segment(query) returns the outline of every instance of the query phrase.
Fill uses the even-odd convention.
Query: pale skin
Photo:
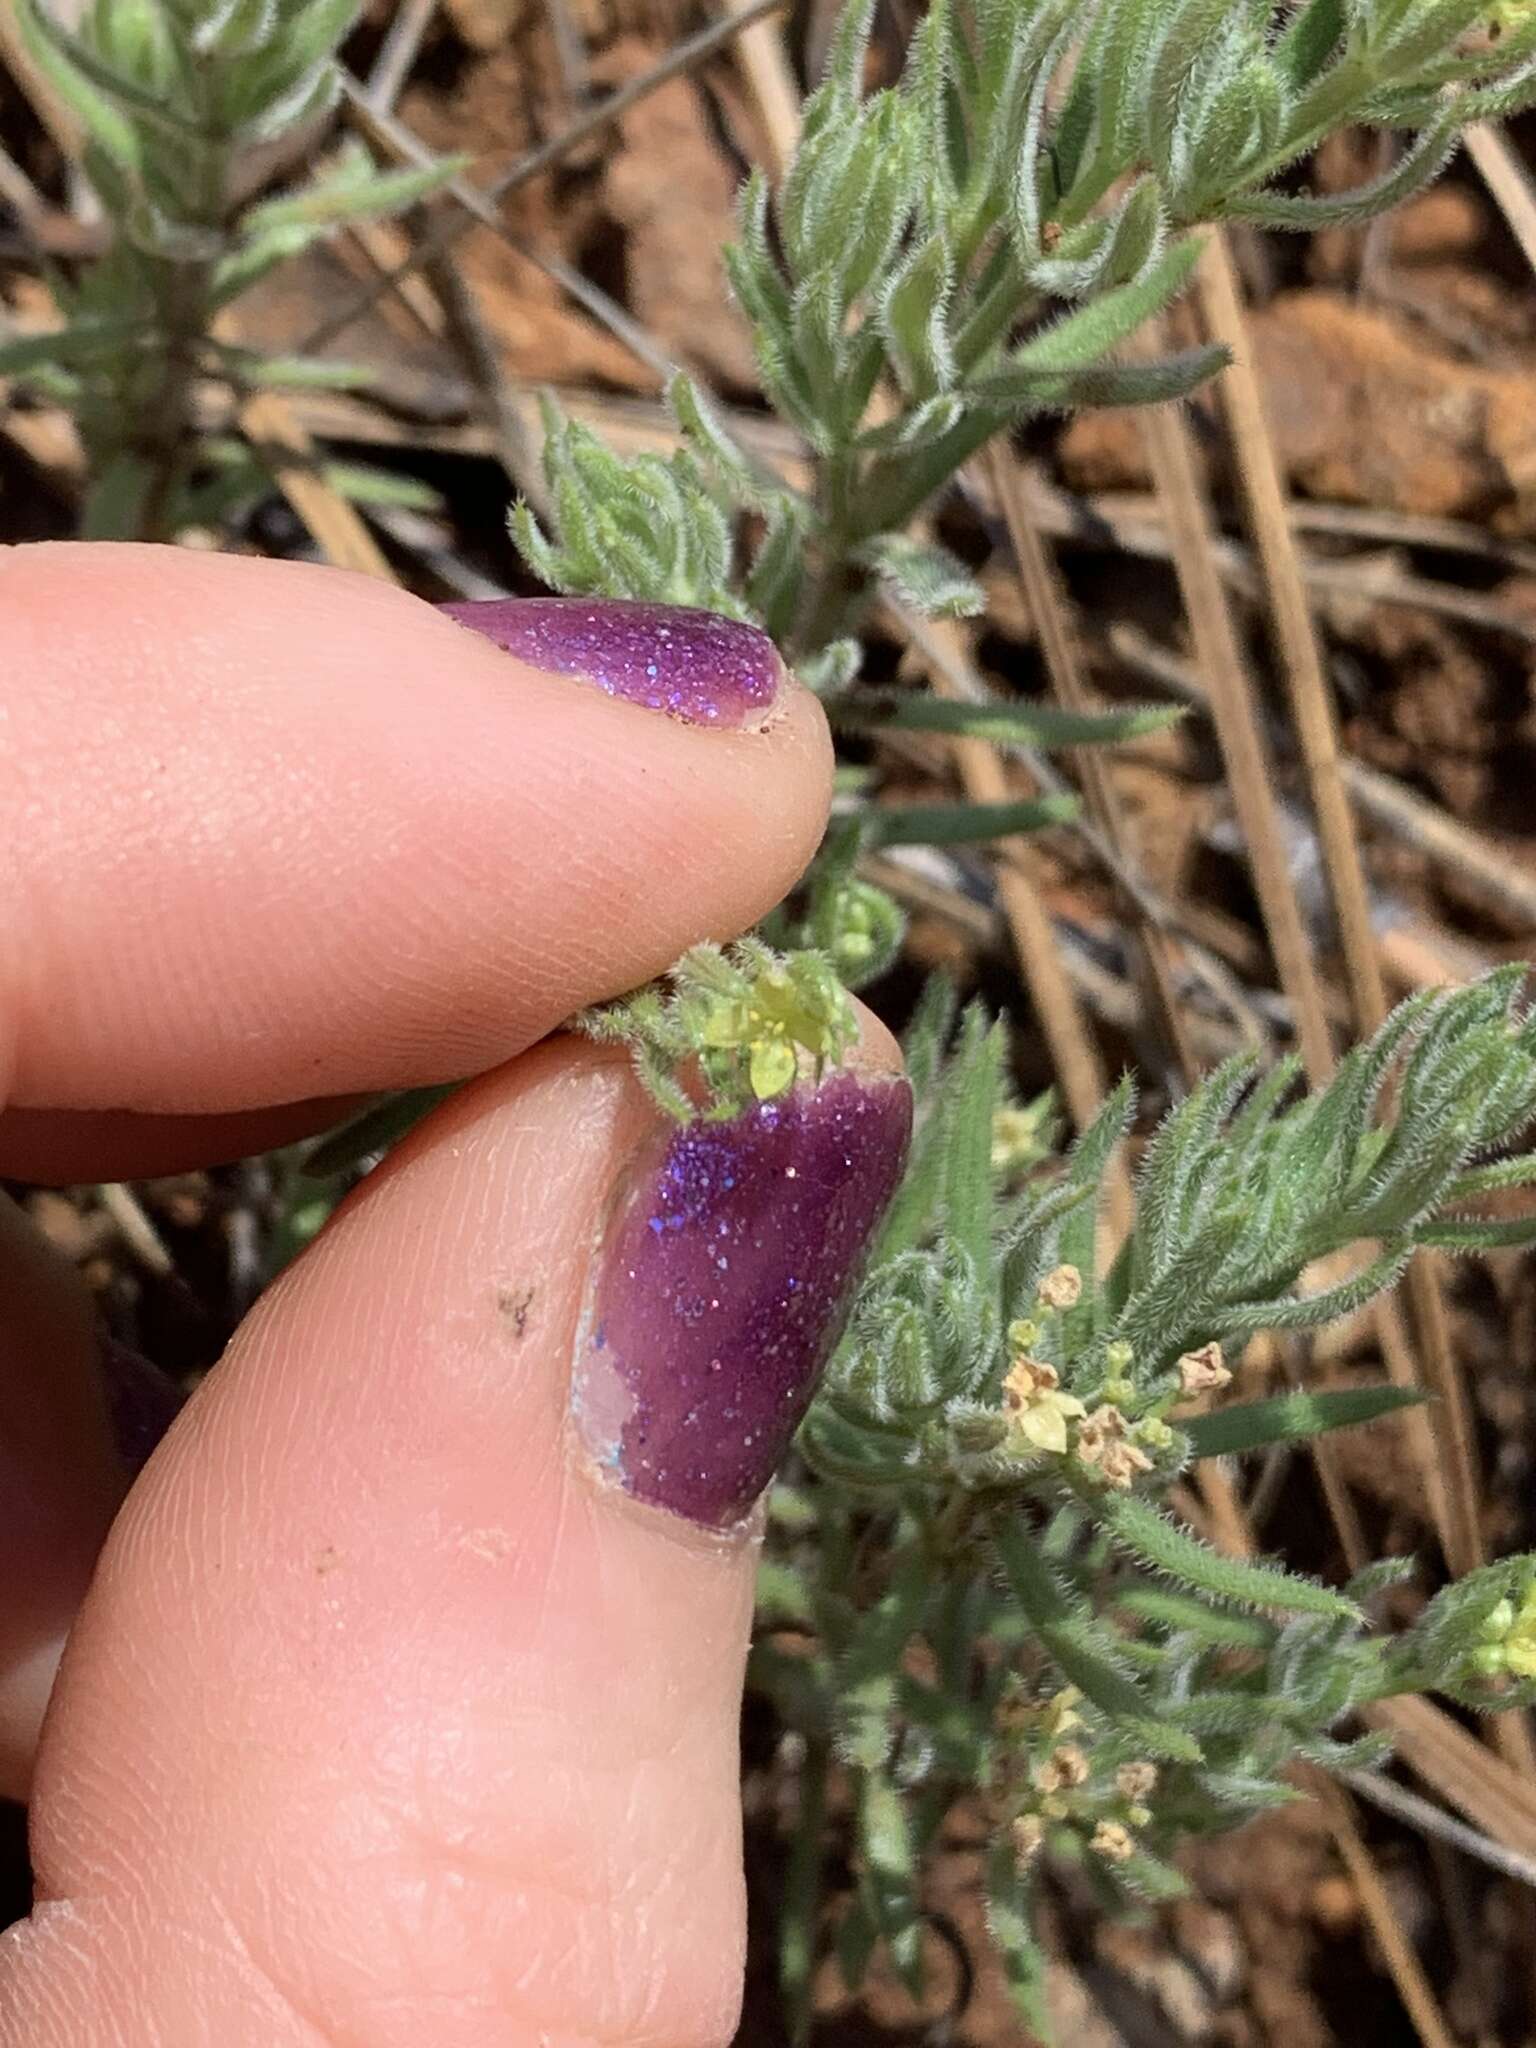
[[[0,551],[0,1175],[62,1183],[124,1177],[237,1157],[333,1122],[333,1098],[481,1072],[386,1163],[259,1307],[126,1499],[95,1375],[91,1313],[75,1277],[0,1206],[0,1787],[31,1798],[38,1908],[0,1941],[0,2048],[716,2048],[730,2039],[740,1994],[743,1929],[736,1735],[754,1556],[751,1539],[707,1537],[594,1481],[564,1427],[571,1341],[595,1230],[617,1167],[652,1113],[619,1059],[547,1034],[577,1007],[646,980],[696,940],[740,932],[783,895],[815,849],[830,792],[830,745],[815,701],[792,687],[764,732],[701,731],[517,664],[401,592],[322,569],[163,550],[56,546]],[[865,1055],[895,1058],[872,1024]]]

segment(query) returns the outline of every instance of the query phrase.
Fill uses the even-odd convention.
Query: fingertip
[[[830,795],[830,745],[819,706],[800,686],[785,682],[762,730],[702,730],[507,655],[404,591],[320,567],[151,547],[53,544],[0,556],[0,626],[15,660],[7,761],[26,821],[10,834],[18,880],[16,923],[30,938],[9,966],[17,1043],[12,1101],[30,1107],[209,1113],[456,1078],[507,1058],[578,1007],[647,980],[693,943],[746,929],[789,889],[814,853]]]

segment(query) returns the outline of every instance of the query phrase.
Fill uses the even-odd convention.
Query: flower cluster
[[[1519,1603],[1508,1597],[1500,1600],[1487,1617],[1482,1628],[1483,1639],[1470,1660],[1475,1670],[1485,1678],[1536,1679],[1536,1579],[1532,1580]]]
[[[1150,1760],[1102,1761],[1080,1709],[1083,1695],[1069,1686],[1037,1703],[1006,1699],[999,1713],[1002,1761],[998,1778],[998,1799],[1007,1816],[1007,1836],[1018,1867],[1026,1871],[1040,1856],[1054,1827],[1072,1831],[1093,1855],[1112,1866],[1125,1866],[1137,1855],[1139,1834],[1153,1822],[1151,1802],[1159,1782],[1159,1769]]]
[[[1033,1354],[1054,1320],[1077,1307],[1083,1296],[1082,1274],[1074,1265],[1062,1263],[1049,1270],[1038,1283],[1035,1315],[1011,1322],[1006,1336],[1013,1355],[1002,1384],[1003,1447],[1025,1456],[1032,1450],[1072,1460],[1075,1475],[1113,1490],[1126,1491],[1155,1468],[1155,1453],[1171,1447],[1174,1433],[1156,1412],[1131,1420],[1124,1407],[1138,1397],[1128,1373],[1134,1357],[1127,1345],[1111,1346],[1101,1398],[1092,1409],[1078,1395],[1063,1388],[1059,1367]],[[1212,1344],[1204,1349],[1215,1356],[1181,1361],[1180,1386],[1185,1393],[1221,1386],[1231,1378],[1220,1362],[1220,1347]]]
[[[824,956],[806,950],[784,957],[754,939],[742,939],[727,951],[707,944],[692,948],[669,974],[667,986],[654,985],[620,1001],[584,1012],[575,1022],[590,1037],[631,1047],[639,1076],[661,1108],[682,1123],[695,1117],[726,1118],[787,1092],[805,1066],[816,1074],[846,1054],[858,1031],[854,1011],[844,986]],[[695,1076],[704,1085],[702,1109],[685,1083]]]

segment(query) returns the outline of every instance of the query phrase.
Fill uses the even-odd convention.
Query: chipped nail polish
[[[576,1357],[572,1400],[576,1429],[603,1477],[638,1498],[712,1529],[738,1524],[771,1479],[807,1406],[841,1327],[867,1245],[898,1182],[911,1130],[912,1092],[901,1077],[866,1079],[844,1071],[721,1123],[697,1122],[654,1139],[629,1173],[610,1220]]]
[[[774,643],[755,627],[711,612],[644,602],[574,598],[537,598],[448,603],[439,609],[537,669],[586,680],[611,695],[665,713],[685,723],[737,730],[760,722],[773,705],[784,674]]]

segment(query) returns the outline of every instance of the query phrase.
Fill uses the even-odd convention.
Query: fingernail
[[[440,607],[446,614],[538,669],[586,680],[611,695],[665,713],[685,723],[738,730],[759,723],[774,704],[784,673],[773,642],[755,627],[710,612],[636,601],[541,598],[449,603]]]
[[[604,1479],[640,1499],[715,1530],[738,1524],[769,1482],[787,1449],[841,1329],[867,1246],[900,1177],[911,1129],[912,1093],[902,1077],[867,1079],[845,1071],[718,1124],[699,1121],[653,1139],[626,1176],[609,1223],[575,1365],[572,1405],[577,1432]]]
[[[100,1344],[100,1366],[107,1393],[108,1418],[116,1448],[126,1468],[136,1476],[185,1403],[185,1396],[173,1380],[143,1356],[107,1337]]]

